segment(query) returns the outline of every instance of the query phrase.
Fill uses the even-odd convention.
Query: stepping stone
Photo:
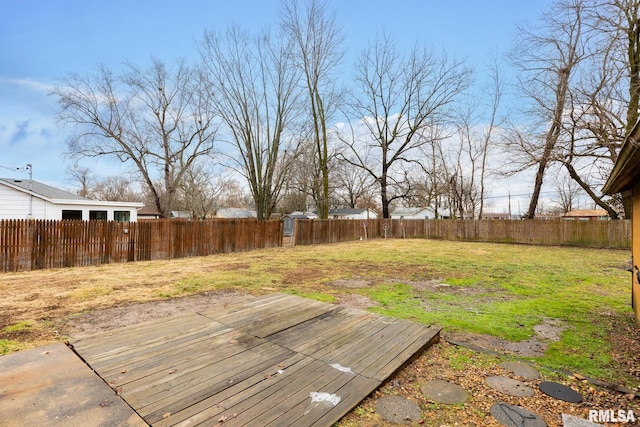
[[[575,403],[579,403],[583,400],[581,394],[570,388],[562,384],[557,383],[553,382],[542,382],[539,386],[540,390],[544,393],[556,399],[568,402]]]
[[[507,395],[518,397],[529,397],[534,395],[535,393],[534,389],[528,386],[523,382],[503,376],[493,376],[486,379],[487,384],[492,388]]]
[[[420,408],[413,402],[405,398],[398,396],[386,396],[377,400],[375,404],[376,411],[386,422],[397,424],[409,424],[420,420],[422,413]]]
[[[490,413],[494,418],[504,426],[509,427],[548,427],[546,422],[536,414],[520,406],[512,405],[503,402],[499,402],[491,406]]]
[[[444,380],[435,380],[433,381],[429,381],[421,385],[421,391],[426,397],[438,403],[447,404],[462,404],[466,401],[468,396],[466,391],[462,387]]]
[[[534,380],[539,378],[539,372],[534,368],[532,366],[525,363],[517,362],[502,362],[499,366],[508,371],[513,373],[514,375],[522,377],[528,380]]]
[[[604,425],[595,423],[587,420],[570,415],[566,414],[562,414],[563,427],[604,427]]]

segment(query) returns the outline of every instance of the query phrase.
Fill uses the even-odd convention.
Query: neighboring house
[[[26,180],[6,178],[0,178],[0,219],[23,219],[76,220],[112,220],[126,222],[137,220],[137,210],[143,207],[143,203],[133,202],[103,201],[92,200],[33,180]]]
[[[432,208],[428,207],[417,207],[415,208],[398,208],[390,213],[390,219],[435,219],[435,212]]]
[[[186,211],[171,211],[170,214],[170,218],[183,219],[191,219],[192,217],[190,212]]]
[[[603,189],[604,194],[612,195],[618,193],[622,193],[624,197],[629,197],[632,201],[632,260],[633,264],[632,285],[632,304],[636,317],[640,322],[640,207],[640,122],[638,122],[625,140],[615,165],[608,180]]]
[[[328,215],[329,219],[377,219],[377,213],[369,209],[330,209]]]
[[[606,210],[602,209],[594,209],[590,210],[573,210],[568,212],[562,216],[563,219],[572,220],[609,220],[610,218]]]
[[[485,220],[509,220],[513,219],[512,215],[508,213],[483,212],[482,215],[482,219]]]
[[[157,219],[161,218],[162,214],[153,207],[145,205],[140,210],[139,209],[137,214],[138,220]]]
[[[217,210],[215,217],[218,218],[234,218],[238,219],[247,218],[257,218],[257,213],[256,211],[244,208],[222,208]]]

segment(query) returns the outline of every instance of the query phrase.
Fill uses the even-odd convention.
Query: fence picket
[[[0,220],[0,272],[10,272],[145,260],[166,259],[255,249],[282,245],[281,221],[233,220],[220,219],[199,221],[169,220],[143,221],[135,223],[121,223],[109,221]]]

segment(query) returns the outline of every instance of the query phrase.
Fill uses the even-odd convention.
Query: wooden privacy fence
[[[540,220],[404,220],[370,219],[368,220],[296,220],[294,236],[296,245],[307,245],[349,241],[370,238],[419,238],[468,241],[577,246],[585,247],[631,249],[631,224],[630,220],[608,221]]]
[[[4,272],[91,265],[132,261],[167,259],[243,251],[282,245],[282,228],[280,221],[260,221],[252,219],[217,219],[200,221],[168,220],[141,221],[133,223],[106,221],[0,220],[0,271]]]

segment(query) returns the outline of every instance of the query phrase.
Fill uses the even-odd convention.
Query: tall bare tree
[[[129,63],[124,73],[117,75],[104,66],[94,75],[69,74],[53,91],[58,101],[58,115],[61,122],[73,126],[77,132],[68,145],[67,153],[73,157],[111,157],[131,166],[152,195],[155,206],[164,217],[169,217],[174,205],[176,193],[190,165],[198,159],[213,154],[216,129],[209,93],[198,74],[181,61],[172,69],[155,58],[147,69]]]
[[[556,3],[543,15],[541,27],[533,30],[523,28],[519,30],[520,37],[513,60],[521,75],[520,88],[523,94],[530,99],[532,107],[530,113],[538,117],[539,130],[531,133],[527,137],[517,139],[519,148],[529,156],[536,168],[535,180],[526,218],[534,219],[547,167],[554,161],[554,151],[563,131],[563,122],[569,89],[570,81],[578,64],[585,58],[583,18],[585,12],[582,0],[563,0]],[[533,137],[538,132],[539,137]]]
[[[388,219],[390,203],[398,198],[406,197],[409,193],[407,176],[409,163],[417,161],[417,149],[439,137],[441,130],[450,120],[454,101],[471,83],[471,72],[462,61],[451,60],[444,54],[438,55],[431,51],[417,46],[407,54],[402,54],[390,38],[385,35],[373,43],[360,57],[356,66],[355,80],[357,87],[351,102],[351,114],[359,119],[352,134],[341,138],[350,150],[349,155],[343,156],[344,160],[367,171],[379,186],[383,217]]]
[[[266,31],[255,37],[237,27],[231,27],[223,34],[207,32],[200,46],[203,69],[216,96],[216,111],[226,125],[229,138],[239,155],[235,159],[238,171],[247,179],[259,219],[268,219],[278,200],[288,169],[286,163],[295,157],[298,138],[292,127],[299,114],[299,73],[292,63],[291,45],[285,37],[273,37]]]
[[[329,207],[329,162],[330,156],[328,131],[329,121],[337,106],[338,92],[335,86],[335,74],[343,56],[342,42],[344,38],[342,30],[322,0],[282,0],[281,5],[281,26],[292,41],[295,64],[302,72],[307,95],[313,139],[321,181],[316,186],[320,192],[316,197],[319,218],[327,220]]]

